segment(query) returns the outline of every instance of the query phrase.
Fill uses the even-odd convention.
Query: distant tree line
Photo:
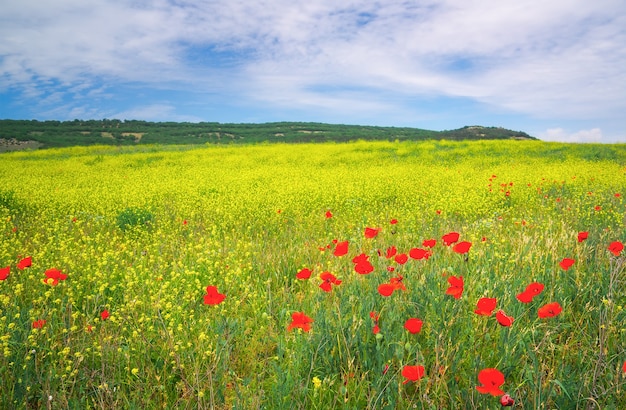
[[[498,127],[467,126],[460,129],[447,131],[435,131],[405,127],[386,127],[299,122],[281,122],[257,124],[233,124],[213,122],[154,122],[135,120],[104,119],[100,120],[77,120],[69,121],[5,120],[0,120],[0,140],[37,141],[45,147],[61,147],[79,145],[124,145],[147,144],[231,144],[273,142],[286,142],[291,143],[363,140],[413,140],[444,139],[455,140],[478,139],[536,139],[523,132],[513,131]]]

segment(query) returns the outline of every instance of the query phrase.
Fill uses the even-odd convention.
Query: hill
[[[467,126],[456,130],[434,131],[415,128],[348,125],[301,122],[283,122],[256,124],[224,124],[216,122],[187,123],[171,122],[151,122],[135,120],[104,120],[45,121],[29,120],[0,120],[0,151],[35,148],[61,147],[81,145],[125,145],[148,144],[217,144],[277,142],[286,142],[290,143],[362,140],[422,140],[515,139],[534,140],[535,138],[523,132],[509,130],[499,127]]]

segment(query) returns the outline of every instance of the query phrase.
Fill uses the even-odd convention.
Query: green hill
[[[467,126],[457,130],[435,131],[405,127],[387,127],[297,122],[283,122],[256,124],[225,124],[214,122],[188,123],[168,122],[152,122],[133,120],[105,120],[44,121],[30,120],[0,120],[0,151],[83,145],[187,144],[244,144],[270,142],[285,142],[289,143],[364,140],[423,140],[512,139],[536,139],[523,132],[509,130],[499,127]]]

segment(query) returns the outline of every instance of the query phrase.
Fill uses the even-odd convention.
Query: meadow
[[[573,145],[527,141],[358,142],[349,143],[181,146],[80,147],[0,154],[0,408],[141,408],[292,409],[367,408],[480,409],[511,408],[626,409],[626,251],[626,145]]]

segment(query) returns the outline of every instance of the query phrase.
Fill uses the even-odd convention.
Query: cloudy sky
[[[525,132],[545,140],[588,142],[626,142],[626,1],[620,0],[112,0],[0,0],[0,118],[58,120],[117,118],[157,121],[201,121],[236,122],[311,121],[333,123],[416,127],[436,130],[453,129],[468,125],[500,126]]]

